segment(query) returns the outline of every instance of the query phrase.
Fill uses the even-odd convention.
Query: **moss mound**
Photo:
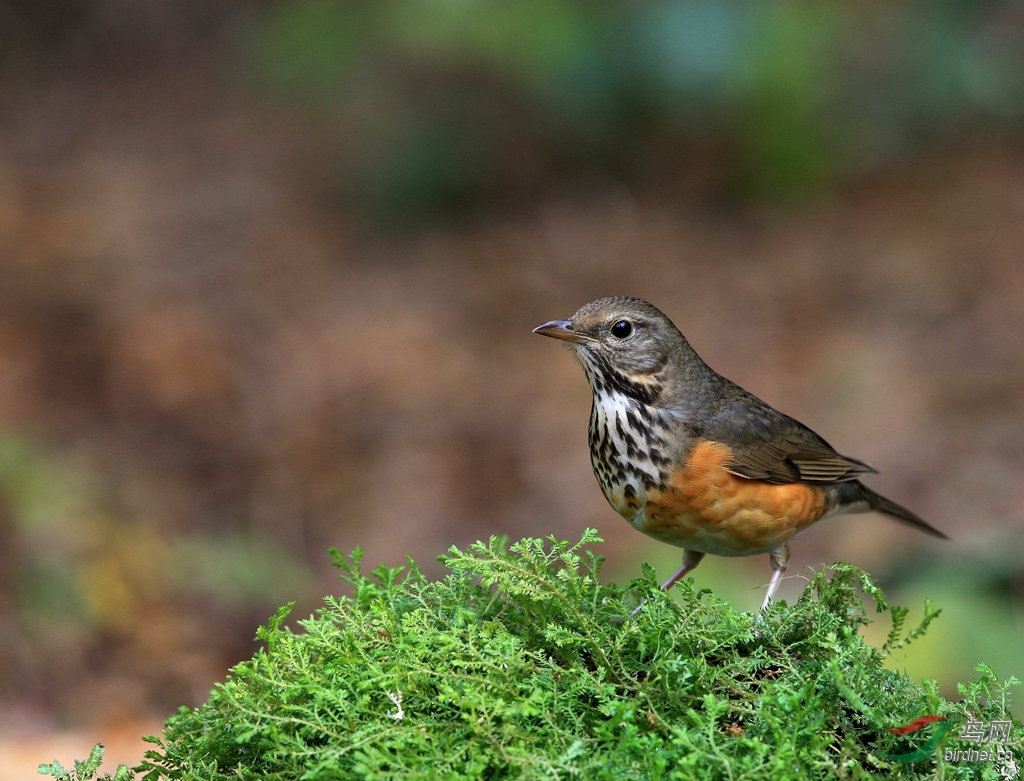
[[[930,713],[945,716],[956,725],[944,741],[954,740],[966,718],[1009,719],[1005,688],[984,665],[979,679],[961,689],[965,702],[942,700],[933,681],[920,684],[882,666],[886,654],[921,635],[938,612],[927,604],[922,625],[904,633],[905,608],[889,607],[869,576],[849,564],[835,564],[815,574],[795,606],[773,605],[762,622],[684,581],[675,599],[660,593],[651,568],[625,588],[598,582],[599,558],[581,546],[602,541],[589,529],[578,543],[525,539],[509,547],[498,537],[443,558],[451,572],[443,581],[426,581],[410,559],[408,568],[378,568],[370,578],[360,573],[360,551],[348,558],[331,551],[354,597],[328,598],[320,613],[301,622],[299,634],[284,626],[288,607],[257,632],[267,647],[234,669],[203,706],[173,716],[137,773],[146,779],[561,779],[676,779],[930,777],[1000,777],[992,763],[943,764],[941,749],[910,765],[884,757],[920,748],[935,727],[902,737],[886,731]],[[861,594],[894,623],[888,641],[878,650],[864,643],[857,630],[868,621]],[[648,600],[633,618],[628,611],[642,599]]]

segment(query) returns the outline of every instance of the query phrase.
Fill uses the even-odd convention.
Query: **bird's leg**
[[[673,575],[660,586],[660,590],[664,592],[671,588],[675,583],[696,567],[705,555],[704,553],[684,548],[683,565]],[[633,616],[646,604],[647,600],[645,599],[635,608],[631,611],[630,615]]]
[[[688,549],[684,549],[683,562],[682,566],[667,580],[661,585],[660,590],[664,592],[671,588],[675,583],[696,567],[705,556],[703,552],[696,551]]]
[[[772,574],[761,610],[762,614],[767,608],[770,600],[774,597],[784,572],[785,572],[790,556],[790,548],[787,543],[769,552],[772,570]]]

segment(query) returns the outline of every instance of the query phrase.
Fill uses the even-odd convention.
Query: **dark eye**
[[[611,328],[612,335],[618,338],[623,339],[629,336],[633,330],[633,325],[628,321],[622,320],[615,323]]]

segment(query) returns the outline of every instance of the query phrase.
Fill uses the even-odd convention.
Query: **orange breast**
[[[716,555],[739,556],[768,551],[783,544],[800,531],[823,516],[827,508],[824,488],[801,483],[777,484],[738,477],[725,469],[732,455],[728,446],[703,440],[696,445],[685,463],[674,470],[666,487],[649,491],[639,499],[640,508],[631,517],[623,513],[637,529],[663,542]]]

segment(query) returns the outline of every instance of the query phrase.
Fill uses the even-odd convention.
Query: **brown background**
[[[869,484],[918,512],[954,539],[944,544],[874,516],[842,517],[813,528],[795,544],[791,573],[841,558],[866,568],[916,613],[926,595],[946,609],[930,634],[894,663],[938,680],[948,697],[980,660],[1024,678],[1024,571],[1020,565],[1024,524],[1024,151],[1015,127],[983,123],[875,167],[833,178],[795,199],[718,200],[702,152],[683,154],[661,178],[628,177],[598,165],[539,174],[514,199],[491,199],[456,215],[382,227],[332,188],[342,154],[335,121],[263,93],[237,71],[237,32],[261,18],[262,6],[239,4],[215,13],[156,5],[163,15],[126,14],[126,32],[100,14],[57,24],[14,4],[3,11],[22,25],[4,67],[0,146],[0,771],[28,746],[42,747],[29,764],[52,759],[44,736],[74,729],[85,743],[150,732],[179,705],[198,705],[231,664],[252,654],[254,629],[286,600],[308,615],[323,594],[341,592],[325,549],[363,547],[368,565],[402,563],[409,554],[433,577],[442,573],[436,555],[492,534],[577,536],[586,525],[602,531],[607,578],[629,579],[645,559],[670,572],[679,553],[641,538],[605,505],[590,470],[585,438],[590,390],[571,355],[529,329],[605,294],[639,295],[667,311],[710,365],[881,471]],[[705,563],[695,578],[751,610],[759,603],[769,566],[760,558]],[[798,576],[783,583],[780,596],[791,600],[801,588]]]

